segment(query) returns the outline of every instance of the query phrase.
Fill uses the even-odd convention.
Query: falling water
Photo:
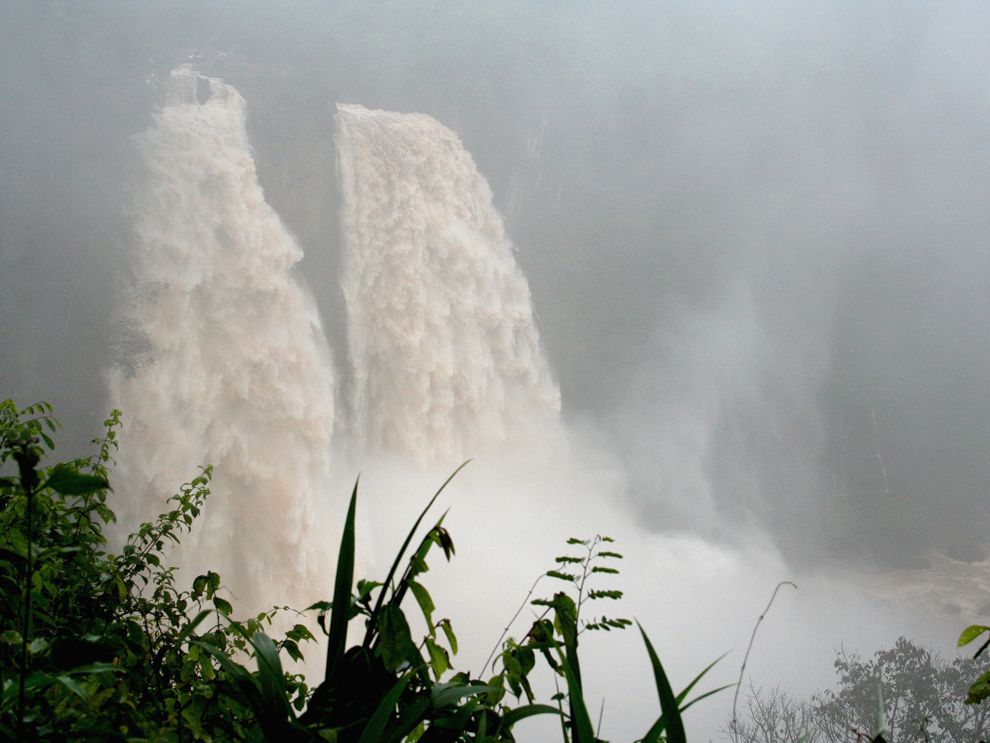
[[[184,540],[176,559],[186,571],[218,570],[243,613],[287,602],[300,607],[326,595],[330,562],[324,509],[329,493],[329,454],[334,412],[332,369],[315,304],[290,273],[303,254],[266,200],[258,181],[246,132],[244,101],[233,87],[181,67],[172,73],[165,103],[150,128],[135,140],[147,171],[146,185],[135,198],[130,297],[122,311],[125,325],[142,340],[146,353],[110,373],[111,397],[124,413],[125,424],[115,484],[122,521],[127,527],[162,510],[165,498],[196,473],[200,462],[216,465],[212,494],[193,534]]]
[[[344,270],[343,283],[352,371],[351,401],[354,432],[367,451],[397,455],[420,464],[451,465],[512,440],[519,443],[546,421],[555,421],[560,407],[559,391],[540,348],[527,282],[516,264],[489,187],[457,136],[430,116],[376,111],[353,105],[337,105],[337,139],[343,196]]]

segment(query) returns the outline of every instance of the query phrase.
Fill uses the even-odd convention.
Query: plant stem
[[[738,743],[738,730],[737,707],[738,698],[743,679],[744,673],[755,639],[758,629],[772,605],[781,587],[788,585],[797,590],[797,585],[790,581],[781,581],[775,588],[767,605],[756,621],[750,639],[743,661],[740,667],[739,678],[737,682],[733,699],[731,726],[731,730],[734,743]]]
[[[29,451],[30,442],[23,442],[20,447],[20,451],[14,455],[18,464],[21,483],[26,497],[26,516],[27,538],[26,561],[24,575],[24,587],[21,656],[18,691],[18,737],[22,738],[26,708],[26,680],[28,660],[28,648],[32,609],[33,555],[33,498],[35,486],[38,478],[35,469],[38,457]]]
[[[509,630],[528,603],[534,592],[537,585],[547,575],[544,573],[537,577],[514,614],[505,627],[493,647],[482,668],[480,674],[484,674],[489,665],[492,661],[498,649],[504,640]]]

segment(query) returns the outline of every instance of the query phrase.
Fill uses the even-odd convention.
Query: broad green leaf
[[[75,679],[67,675],[60,675],[56,677],[58,682],[85,701],[89,699],[89,695],[82,685]]]
[[[412,639],[410,629],[405,617],[400,608],[392,604],[388,604],[383,608],[380,626],[380,636],[378,646],[382,660],[388,670],[395,671],[407,663],[417,665],[421,662],[415,645]]]
[[[453,631],[450,619],[441,619],[437,626],[439,626],[444,633],[448,642],[451,652],[456,655],[458,651],[458,646],[456,637]]]
[[[435,684],[430,692],[431,704],[436,710],[451,706],[464,697],[485,693],[499,691],[496,687],[480,684],[470,684],[466,685],[450,683],[450,684]]]
[[[978,677],[974,683],[970,686],[966,700],[966,704],[978,704],[988,697],[990,697],[990,671],[987,671]]]
[[[109,484],[105,477],[80,473],[74,466],[63,463],[55,466],[46,482],[47,486],[64,495],[81,495],[109,488]]]
[[[427,636],[425,643],[430,660],[430,665],[436,679],[439,680],[443,673],[447,671],[450,667],[450,663],[446,651],[431,638]]]
[[[986,632],[990,632],[990,627],[982,625],[971,625],[962,631],[959,637],[957,647],[962,647],[972,642]]]
[[[433,631],[433,626],[432,615],[435,609],[435,606],[429,593],[421,584],[415,581],[409,581],[409,587],[421,609],[431,632]]]

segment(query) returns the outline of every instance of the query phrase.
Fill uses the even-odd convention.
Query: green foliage
[[[442,617],[424,581],[434,547],[449,561],[456,550],[442,514],[421,536],[418,530],[451,478],[435,493],[410,529],[383,581],[354,580],[358,486],[354,485],[341,538],[332,598],[309,607],[327,638],[326,674],[312,690],[301,675],[286,672],[282,655],[298,662],[313,636],[302,620],[277,641],[268,634],[276,616],[293,610],[281,606],[245,619],[236,619],[219,574],[209,571],[182,588],[167,560],[169,550],[189,531],[209,500],[212,469],[208,466],[169,499],[167,512],[137,528],[117,554],[108,550],[103,530],[115,517],[106,500],[121,414],[114,410],[91,458],[43,466],[59,425],[45,402],[19,409],[9,400],[0,404],[0,707],[0,737],[7,739],[330,741],[341,743],[392,741],[512,743],[516,724],[538,714],[558,717],[565,742],[599,742],[586,707],[578,648],[583,632],[621,630],[632,624],[630,619],[598,614],[586,619],[587,607],[621,599],[623,592],[598,583],[617,574],[618,553],[606,548],[610,537],[568,541],[578,554],[561,555],[545,577],[566,584],[550,598],[532,601],[543,610],[521,642],[506,638],[490,678],[476,678],[453,667],[459,644],[450,620]],[[707,669],[676,697],[645,632],[662,711],[643,741],[684,741],[680,713],[692,704],[684,699]],[[545,662],[567,690],[542,703],[530,678],[539,662]],[[409,606],[424,619],[424,636],[415,637],[406,611]],[[347,646],[350,622],[363,623],[362,642]]]
[[[990,669],[977,677],[971,684],[967,693],[966,704],[979,704],[990,695]],[[967,645],[979,638],[985,633],[990,633],[990,627],[982,625],[971,625],[962,631],[957,644],[959,648]],[[990,634],[973,655],[974,659],[979,658],[990,644]]]

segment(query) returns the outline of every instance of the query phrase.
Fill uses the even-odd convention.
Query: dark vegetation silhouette
[[[579,647],[584,632],[626,629],[632,620],[590,612],[592,606],[618,600],[623,594],[599,582],[616,574],[621,557],[607,536],[568,540],[568,550],[544,576],[561,587],[551,595],[527,600],[541,612],[519,641],[504,633],[479,677],[453,668],[458,642],[450,620],[436,618],[434,601],[420,580],[434,547],[449,561],[456,551],[442,516],[420,535],[420,527],[450,479],[433,496],[413,524],[383,581],[354,580],[358,486],[354,485],[340,542],[336,575],[326,583],[333,596],[300,612],[281,606],[249,618],[238,618],[215,571],[197,576],[189,587],[181,586],[166,557],[208,505],[212,469],[208,466],[169,499],[167,512],[137,528],[118,552],[110,551],[103,528],[115,520],[107,499],[121,413],[113,411],[91,457],[46,465],[59,425],[46,402],[20,409],[8,399],[0,404],[0,617],[0,738],[26,740],[201,740],[378,742],[383,741],[513,741],[515,726],[530,716],[549,715],[559,719],[561,739],[569,743],[594,743],[600,739],[585,702]],[[710,666],[676,694],[643,627],[639,628],[653,671],[660,713],[640,740],[649,743],[686,741],[681,712],[718,689],[687,699]],[[326,636],[326,672],[319,684],[286,670],[282,659],[302,660],[314,638],[304,619],[276,639],[272,620],[309,614]],[[557,693],[542,701],[530,679],[540,664],[554,676]],[[424,617],[426,634],[415,640],[405,610],[411,602]],[[364,625],[361,642],[347,646],[348,626],[355,621]]]
[[[531,587],[477,676],[453,666],[459,643],[449,619],[437,619],[435,602],[420,580],[435,549],[451,560],[456,548],[442,516],[422,531],[421,526],[455,472],[430,499],[409,531],[383,581],[354,580],[358,486],[351,493],[330,598],[299,611],[282,606],[242,619],[225,597],[220,574],[210,571],[182,587],[166,556],[208,504],[212,471],[209,465],[168,500],[168,511],[137,528],[118,552],[110,551],[103,529],[116,518],[107,501],[120,421],[120,411],[113,411],[91,457],[46,465],[59,425],[46,402],[22,408],[7,399],[0,406],[0,738],[24,740],[262,740],[373,743],[377,741],[515,741],[515,726],[530,716],[548,715],[558,719],[561,739],[568,743],[595,743],[601,740],[585,701],[579,646],[585,632],[627,629],[632,620],[596,611],[623,596],[600,582],[617,574],[621,556],[608,536],[567,540],[568,549]],[[779,689],[749,689],[741,717],[736,709],[723,732],[735,743],[786,741],[974,741],[986,739],[990,713],[980,702],[990,694],[990,670],[985,660],[946,661],[903,638],[867,659],[840,650],[835,663],[839,687],[802,701]],[[639,628],[654,674],[660,713],[639,742],[686,742],[682,712],[723,687],[687,699],[714,662],[676,694],[643,627]],[[307,615],[326,636],[326,670],[320,683],[286,670],[282,659],[301,660],[314,645]],[[526,605],[540,612],[519,640],[508,634]],[[553,677],[556,693],[543,700],[534,679],[538,666]],[[416,640],[405,611],[411,603],[422,616],[426,634]],[[962,632],[959,646],[984,638],[990,627],[975,624]],[[361,642],[347,646],[348,627],[354,621],[362,624]],[[557,583],[552,595],[532,597],[544,579]],[[272,638],[275,617],[289,630]]]

